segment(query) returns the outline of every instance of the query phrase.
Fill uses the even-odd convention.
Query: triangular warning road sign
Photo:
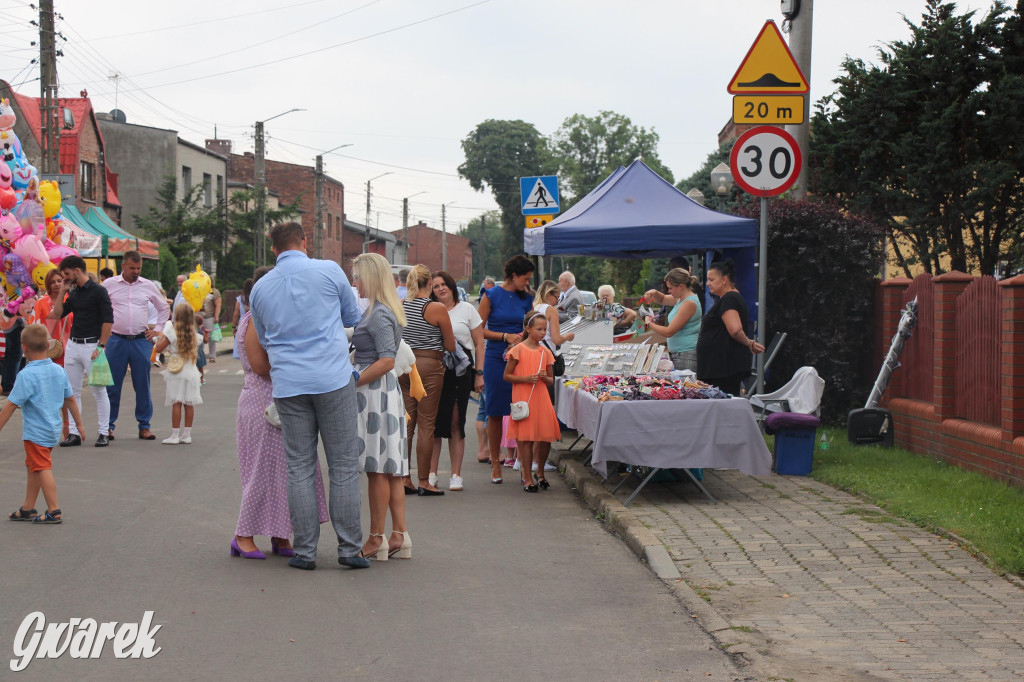
[[[538,177],[534,186],[529,195],[523,202],[523,207],[533,209],[542,208],[557,209],[558,205],[557,200],[551,196],[540,177]]]
[[[778,29],[773,21],[769,20],[765,24],[729,84],[728,92],[734,94],[803,94],[809,91],[807,82]]]

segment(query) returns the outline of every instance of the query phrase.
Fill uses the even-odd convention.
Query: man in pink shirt
[[[139,439],[154,440],[156,436],[150,431],[153,408],[150,390],[150,356],[152,349],[152,338],[159,335],[159,331],[150,329],[148,323],[150,302],[157,309],[157,319],[168,319],[169,309],[165,298],[153,282],[141,277],[142,259],[138,251],[127,251],[123,257],[121,275],[106,279],[103,283],[111,302],[114,320],[106,352],[114,382],[107,390],[110,403],[109,439],[114,441],[114,430],[119,411],[120,395],[127,368],[131,367],[132,381],[136,396],[135,417],[138,423]]]

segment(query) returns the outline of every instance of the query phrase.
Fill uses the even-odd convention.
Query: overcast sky
[[[425,191],[409,201],[412,216],[440,226],[440,205],[456,202],[447,209],[450,229],[495,206],[488,193],[475,193],[455,172],[463,157],[460,141],[485,119],[524,119],[548,136],[570,115],[612,110],[660,134],[660,157],[678,179],[690,175],[716,147],[716,135],[732,114],[727,84],[767,18],[782,24],[778,0],[633,0],[276,0],[178,0],[174,3],[113,0],[55,0],[63,56],[57,60],[62,97],[87,89],[97,111],[124,110],[129,122],[178,130],[182,137],[198,144],[215,135],[233,140],[235,152],[253,151],[253,125],[294,107],[307,109],[267,122],[267,158],[311,165],[316,154],[345,143],[353,145],[324,157],[327,173],[345,184],[347,217],[364,222],[366,181],[374,178],[372,223],[387,231],[401,227],[401,199]],[[901,15],[919,23],[925,0],[819,0],[815,3],[811,95],[814,100],[828,94],[845,55],[875,61],[879,45],[909,36]],[[0,0],[1,29],[0,74],[22,93],[39,97],[38,68],[30,65],[35,15],[27,0]],[[957,8],[988,10],[988,0],[966,0]]]

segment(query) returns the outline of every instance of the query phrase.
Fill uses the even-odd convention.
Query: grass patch
[[[916,454],[898,448],[886,449],[875,446],[853,446],[846,441],[845,429],[829,428],[830,447],[826,450],[816,449],[811,477],[869,500],[891,514],[932,531],[947,531],[965,540],[989,558],[996,569],[1024,577],[1024,491],[975,473],[966,471],[937,459]],[[876,510],[857,509],[853,511],[866,520],[884,521]]]
[[[888,514],[881,509],[865,508],[851,508],[843,512],[843,515],[856,515],[863,521],[870,523],[885,523],[900,524],[900,520]]]

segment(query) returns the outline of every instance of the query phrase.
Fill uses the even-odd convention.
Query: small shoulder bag
[[[529,417],[529,401],[532,397],[533,392],[536,387],[536,382],[532,387],[527,401],[516,401],[511,404],[510,414],[510,418],[515,421],[520,421]],[[544,357],[541,351],[538,372],[543,368],[543,363]]]

